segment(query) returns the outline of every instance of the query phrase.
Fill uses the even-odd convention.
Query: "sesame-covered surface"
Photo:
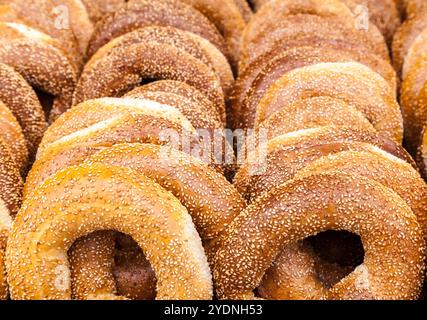
[[[70,167],[50,178],[46,182],[23,207],[15,220],[7,249],[6,260],[11,297],[15,299],[53,299],[58,298],[67,299],[71,297],[69,263],[67,259],[67,252],[75,240],[94,231],[112,229],[131,235],[141,247],[154,269],[158,280],[157,291],[157,299],[208,299],[212,297],[212,283],[207,260],[202,247],[201,241],[187,212],[177,199],[153,181],[128,169],[93,164],[89,166]],[[110,201],[113,196],[117,201]],[[62,195],[59,199],[58,192]]]
[[[390,65],[377,57],[373,55],[363,55],[363,53],[351,50],[347,50],[341,46],[328,48],[326,43],[326,47],[317,48],[310,46],[301,46],[293,48],[277,54],[274,58],[267,54],[252,64],[239,77],[235,85],[231,100],[233,104],[233,119],[239,123],[234,126],[244,125],[245,120],[238,120],[243,114],[250,113],[254,114],[256,108],[267,89],[277,80],[286,73],[298,68],[325,62],[358,62],[367,66],[381,74],[387,81],[394,92],[396,92],[396,74]]]
[[[320,17],[315,15],[305,14],[296,14],[283,19],[274,30],[268,30],[267,34],[256,38],[245,47],[243,47],[241,56],[240,65],[246,66],[256,58],[278,46],[281,43],[289,41],[293,39],[319,35],[319,30],[323,30],[321,34],[332,39],[351,39],[359,42],[361,47],[367,48],[372,52],[376,54],[386,61],[390,61],[388,50],[384,39],[378,30],[373,25],[369,27],[369,34],[364,30],[355,28],[354,21],[345,20],[339,17]]]
[[[400,143],[403,135],[403,122],[399,106],[395,98],[395,94],[383,78],[362,64],[352,62],[350,63],[320,63],[316,65],[296,69],[284,75],[278,80],[266,91],[257,108],[256,118],[261,121],[280,109],[280,107],[298,99],[319,96],[329,96],[341,99],[353,106],[365,115],[377,131]]]
[[[67,19],[70,17],[70,6],[64,6],[65,2],[70,0],[39,0],[35,1],[19,0],[2,0],[0,3],[2,5],[1,16],[1,21],[15,22],[19,22],[29,26],[51,36],[53,38],[58,40],[75,64],[81,66],[82,62],[82,58],[77,38],[72,27],[75,23],[69,23],[75,19]]]
[[[28,156],[27,143],[23,134],[20,126],[13,114],[0,100],[0,129],[1,127],[0,137],[10,149],[10,153],[20,172],[25,173],[27,169],[28,163]]]
[[[413,18],[407,19],[397,31],[394,36],[392,48],[393,58],[393,62],[396,70],[399,72],[401,71],[404,61],[410,47],[415,40],[418,36],[427,26],[427,9],[425,6],[421,11],[416,14]]]
[[[88,55],[91,56],[100,48],[111,40],[126,33],[148,25],[170,26],[192,32],[206,39],[215,45],[225,56],[230,57],[229,51],[223,38],[214,25],[199,11],[179,0],[158,0],[154,2],[147,0],[139,0],[137,1],[130,1],[116,11],[105,15],[103,19],[97,24],[88,49]]]
[[[235,186],[244,196],[248,200],[252,200],[257,197],[275,187],[293,178],[295,174],[309,163],[324,156],[348,150],[366,150],[370,145],[374,145],[391,154],[407,162],[412,165],[412,160],[403,148],[389,140],[383,140],[374,132],[359,131],[350,128],[329,126],[302,130],[281,135],[273,138],[268,142],[267,151],[266,169],[262,174],[254,175],[251,174],[251,162],[245,162],[239,169],[234,180]],[[252,159],[249,155],[248,159]]]
[[[283,107],[261,123],[256,123],[256,128],[267,130],[270,136],[277,136],[291,132],[306,129],[332,125],[358,129],[367,132],[375,131],[372,125],[363,114],[352,106],[347,104],[341,100],[328,97],[316,97],[298,100],[294,103]]]
[[[77,81],[77,72],[75,66],[64,51],[60,48],[43,38],[29,36],[25,36],[21,38],[11,39],[7,39],[0,38],[0,62],[8,65],[12,67],[18,72],[34,87],[55,97],[51,113],[51,120],[53,120],[60,114],[71,106],[72,95]]]
[[[199,60],[184,51],[169,45],[163,45],[152,43],[146,43],[132,45],[123,49],[117,49],[110,55],[96,61],[84,70],[74,93],[74,104],[91,99],[109,96],[121,96],[139,85],[144,79],[157,80],[167,79],[181,81],[193,86],[198,89],[214,102],[222,116],[225,117],[225,109],[223,93],[219,79],[215,72]]]
[[[332,173],[323,173],[290,181],[259,198],[234,220],[228,231],[228,236],[217,253],[213,273],[217,295],[222,299],[254,298],[253,291],[259,284],[264,274],[282,248],[289,244],[326,230],[346,230],[360,235],[365,249],[364,263],[333,287],[321,298],[330,299],[412,299],[418,296],[424,272],[424,253],[425,247],[421,229],[409,207],[395,192],[372,180],[353,175]]]
[[[378,182],[397,193],[407,203],[414,213],[421,228],[425,239],[427,239],[427,214],[425,202],[427,187],[415,169],[405,162],[371,145],[360,151],[353,151],[354,149],[324,156],[308,164],[295,175],[295,179],[301,178],[315,174],[330,172],[349,174],[360,177],[365,177]],[[297,283],[302,280],[297,276],[300,271],[299,264],[303,256],[310,264],[303,267],[306,273],[312,276],[309,281],[304,277],[305,284],[303,288],[312,286],[316,289],[320,284],[319,296],[309,298],[320,298],[327,286],[315,278],[319,270],[326,263],[313,252],[303,248],[299,249],[294,246],[284,248],[279,255],[288,257],[286,262],[283,258],[275,261],[275,265],[268,270],[265,277],[272,273],[272,278],[277,273],[281,273],[280,282],[274,282],[274,290],[280,293],[274,293],[273,298],[294,297],[293,288],[302,288]],[[342,267],[337,265],[336,267],[329,266],[328,273],[340,273]],[[335,250],[345,251],[349,249],[339,245]],[[262,284],[264,289],[270,287],[269,283]],[[289,272],[290,268],[297,268]],[[288,271],[283,271],[286,267]]]
[[[35,152],[40,141],[47,126],[44,113],[39,101],[36,95],[28,83],[12,68],[6,65],[0,63],[0,84],[1,88],[0,93],[0,99],[10,110],[20,125],[27,142],[28,151],[31,153]]]
[[[113,54],[115,49],[119,49],[122,53],[126,51],[126,47],[136,44],[143,43],[152,43],[169,45],[184,51],[203,62],[214,70],[220,79],[223,90],[226,94],[230,90],[233,80],[233,74],[230,66],[224,55],[213,45],[205,39],[190,32],[171,27],[147,26],[126,34],[111,41],[96,52],[91,59],[86,65],[86,69],[97,60],[109,55]]]

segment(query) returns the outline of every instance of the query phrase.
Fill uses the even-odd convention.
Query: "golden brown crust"
[[[266,191],[287,181],[293,178],[295,174],[309,163],[324,156],[348,150],[362,151],[367,149],[370,145],[374,145],[391,154],[409,163],[415,167],[410,156],[406,153],[402,147],[389,140],[385,140],[380,137],[374,132],[360,131],[343,127],[327,126],[329,127],[323,127],[299,131],[275,137],[271,135],[267,147],[267,158],[265,167],[265,171],[261,174],[255,175],[251,174],[251,168],[252,164],[247,160],[239,169],[234,180],[234,184],[238,190],[246,199],[250,201],[258,197]],[[249,155],[247,159],[252,159]]]
[[[215,45],[226,57],[230,57],[224,40],[213,24],[202,14],[192,7],[178,0],[162,0],[154,2],[146,0],[130,1],[115,12],[108,14],[97,24],[91,41],[89,45],[88,54],[90,57],[100,48],[111,40],[126,33],[148,25],[169,26],[194,33],[206,39]]]
[[[244,18],[235,0],[224,0],[220,1],[214,0],[180,0],[183,2],[193,7],[205,15],[216,27],[224,38],[231,54],[233,55],[234,59],[238,58],[240,52],[241,40],[246,23]],[[233,61],[237,63],[237,60]]]
[[[87,69],[98,60],[112,55],[118,49],[121,53],[125,52],[127,47],[138,44],[153,43],[161,45],[172,46],[187,53],[200,60],[212,69],[219,77],[223,91],[227,95],[233,83],[234,79],[231,68],[226,59],[220,51],[208,41],[192,33],[171,27],[148,26],[128,33],[111,41],[95,53],[85,67]]]
[[[342,3],[338,0],[273,0],[268,2],[256,13],[248,24],[244,32],[243,40],[243,49],[246,49],[248,44],[252,42],[255,39],[261,37],[273,29],[284,20],[288,20],[291,16],[300,14],[315,15],[322,17],[342,17],[342,19],[352,19],[351,11]]]
[[[363,114],[353,107],[338,99],[327,97],[315,97],[295,101],[295,102],[285,106],[260,123],[256,123],[257,130],[267,130],[269,136],[277,136],[295,131],[331,125],[353,128],[366,132],[371,132],[375,131],[372,125]]]
[[[115,230],[132,236],[145,253],[159,280],[157,288],[157,299],[210,299],[212,295],[212,283],[208,265],[200,239],[186,210],[177,199],[153,181],[128,169],[93,164],[89,166],[70,167],[50,178],[40,187],[22,209],[15,220],[6,252],[6,263],[11,295],[12,299],[67,299],[71,297],[69,265],[66,253],[76,239],[98,230]],[[92,191],[82,195],[82,188]],[[117,216],[117,207],[122,208]],[[158,225],[153,230],[152,225]],[[163,246],[166,241],[169,245]]]
[[[394,93],[383,78],[364,65],[353,63],[323,63],[294,70],[284,75],[278,80],[266,91],[257,108],[255,120],[253,111],[244,114],[247,118],[247,127],[251,127],[254,123],[262,121],[285,105],[298,99],[319,96],[328,96],[338,98],[355,107],[370,121],[376,130],[385,136],[401,143],[403,132],[402,115]]]
[[[143,142],[159,144],[167,144],[171,138],[167,136],[168,130],[173,130],[174,134],[179,134],[190,139],[194,137],[195,131],[191,124],[177,109],[148,100],[125,98],[104,98],[93,100],[89,100],[72,108],[47,129],[39,148],[37,158],[53,149],[67,148],[75,145],[84,143],[88,145],[105,144],[111,144],[119,142]]]
[[[61,7],[61,0],[40,0],[36,1],[16,0],[2,0],[0,4],[3,5],[0,11],[2,21],[21,22],[46,34],[59,41],[64,49],[69,55],[76,66],[81,66],[82,62],[82,57],[79,48],[77,39],[69,23],[70,16],[67,7]]]
[[[407,163],[371,146],[363,151],[356,151],[350,150],[326,156],[312,162],[298,172],[294,178],[298,179],[308,176],[328,172],[350,174],[359,177],[365,177],[376,181],[397,193],[409,206],[417,218],[425,239],[427,239],[427,220],[425,198],[427,186],[414,168]],[[304,288],[315,288],[308,291],[310,294],[309,299],[317,299],[322,297],[328,287],[317,274],[317,268],[324,263],[315,253],[300,246],[296,247],[292,246],[284,248],[280,255],[289,258],[286,262],[283,257],[271,267],[265,276],[268,280],[260,286],[265,290],[272,287],[268,297],[276,299],[298,298],[295,293],[301,294],[304,299]],[[341,267],[328,266],[328,273],[340,273]],[[306,264],[297,269],[302,257]],[[347,250],[339,246],[335,248],[337,252]],[[282,277],[278,283],[276,273]],[[301,274],[306,276],[302,279]],[[284,268],[289,269],[284,272]],[[268,276],[271,271],[272,275]]]
[[[74,67],[62,49],[58,47],[46,36],[47,40],[41,35],[33,35],[33,31],[22,25],[14,24],[0,23],[0,29],[17,28],[27,28],[21,32],[19,37],[1,37],[0,61],[12,67],[18,72],[34,87],[49,94],[55,98],[52,108],[51,115],[52,120],[71,106],[72,95],[77,81],[77,74]]]
[[[248,1],[244,0],[234,0],[235,3],[238,7],[240,12],[246,23],[249,22],[253,14],[253,13],[249,4]]]
[[[213,129],[217,129],[224,128],[224,124],[214,104],[206,98],[207,97],[194,87],[190,86],[183,82],[168,80],[162,80],[138,87],[126,94],[125,97],[144,99],[155,101],[159,103],[175,107],[190,121],[194,128]]]
[[[22,194],[23,182],[20,173],[16,164],[10,154],[10,150],[6,144],[0,138],[0,158],[2,160],[0,164],[0,193],[2,201],[4,202],[7,208],[9,214],[14,217],[18,211],[20,207],[22,199]]]
[[[242,53],[239,65],[241,69],[244,68],[258,57],[280,46],[282,43],[300,38],[305,38],[311,36],[319,36],[319,30],[322,30],[322,35],[327,38],[336,39],[350,39],[359,43],[363,48],[367,48],[370,52],[377,55],[386,61],[390,60],[387,46],[384,39],[375,26],[369,26],[369,34],[364,30],[355,29],[354,22],[345,20],[339,17],[321,17],[316,15],[304,14],[296,14],[285,18],[273,29],[265,31],[266,33],[259,36],[242,48]]]
[[[427,7],[419,12],[412,18],[405,21],[398,30],[395,35],[393,41],[392,49],[393,57],[393,62],[395,69],[399,72],[401,71],[406,56],[412,44],[418,36],[427,26]]]
[[[101,163],[109,167],[114,166],[127,167],[152,179],[176,196],[187,209],[195,224],[198,232],[204,244],[208,261],[212,259],[216,250],[216,240],[236,216],[243,210],[245,203],[237,192],[222,176],[196,160],[178,152],[153,145],[131,144],[124,144],[103,150],[88,159],[86,163]],[[145,292],[149,295],[153,278],[150,274],[147,264],[137,251],[131,255],[135,260],[125,260],[121,266],[116,264],[115,274],[117,281],[117,289],[121,292],[126,291],[129,298],[138,297]],[[98,266],[101,274],[111,273],[111,266],[114,262],[105,263],[108,259],[112,260],[111,251],[98,251],[98,259],[104,266]],[[85,295],[94,295],[96,291],[86,292],[95,285],[89,284],[94,281],[77,270],[74,274],[74,278],[77,283],[85,283]],[[100,239],[97,244],[96,239],[92,239],[88,248],[80,246],[81,251],[93,252],[97,248],[104,247],[105,239]],[[138,270],[137,278],[142,277],[143,283],[133,283],[131,273],[132,268]],[[81,261],[79,269],[88,270],[95,262],[87,262]],[[100,279],[103,288],[115,289],[102,277]],[[76,253],[81,260],[82,254]],[[80,297],[82,293],[75,292]],[[89,264],[85,268],[84,264]]]
[[[258,101],[263,92],[254,90],[252,85],[263,88],[267,88],[269,83],[284,73],[289,71],[296,67],[306,66],[318,62],[329,62],[348,59],[356,61],[364,64],[380,74],[389,83],[392,88],[396,88],[397,79],[396,73],[391,65],[377,56],[369,52],[361,47],[359,42],[352,43],[349,39],[337,39],[333,41],[328,38],[314,36],[285,42],[275,49],[259,57],[247,67],[240,72],[234,86],[230,98],[231,108],[231,113],[228,118],[233,128],[242,128],[242,123],[239,119],[240,111],[248,96],[254,95],[251,101]]]
[[[22,174],[25,174],[27,169],[29,157],[27,147],[27,143],[23,134],[20,126],[13,114],[0,100],[0,139],[2,139],[9,148],[11,152],[11,156]]]
[[[120,8],[120,6],[124,5],[126,1],[127,0],[81,0],[85,6],[88,12],[90,19],[95,23],[99,21],[104,15],[114,12]]]
[[[140,43],[122,49],[118,48],[109,55],[97,60],[85,69],[76,88],[74,95],[74,104],[91,99],[108,96],[121,96],[140,84],[144,79],[157,80],[167,79],[181,81],[193,86],[206,95],[216,106],[221,115],[225,120],[225,105],[223,93],[219,79],[213,71],[201,61],[195,58],[186,52],[172,46],[153,43]]]
[[[283,75],[288,72],[295,69],[323,62],[359,62],[367,66],[381,74],[387,81],[392,89],[396,92],[396,75],[394,70],[391,65],[383,61],[376,56],[350,49],[345,49],[341,45],[337,46],[326,43],[319,48],[308,45],[295,47],[281,52],[276,55],[273,53],[262,56],[254,62],[240,74],[235,85],[230,99],[232,104],[230,119],[231,119],[233,127],[240,128],[243,126],[242,116],[249,112],[254,112],[266,90],[277,80]]]
[[[314,234],[327,230],[346,230],[360,235],[365,244],[366,256],[363,264],[327,292],[322,298],[331,299],[416,299],[420,293],[424,269],[424,245],[421,230],[411,210],[399,196],[375,181],[356,176],[331,173],[309,176],[291,181],[271,191],[257,200],[235,219],[228,230],[228,237],[217,252],[213,273],[218,297],[224,299],[254,298],[253,290],[259,285],[265,272],[283,247]]]
[[[28,151],[32,156],[36,151],[39,143],[47,126],[43,110],[35,93],[25,80],[12,68],[6,65],[0,63],[0,100],[6,105],[16,118],[20,125],[27,142]]]

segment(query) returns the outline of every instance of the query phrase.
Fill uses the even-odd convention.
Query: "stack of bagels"
[[[427,153],[427,135],[425,130],[427,123],[427,101],[426,97],[427,85],[427,56],[424,49],[427,48],[427,8],[424,1],[407,1],[407,19],[402,25],[396,34],[393,43],[393,56],[396,69],[400,73],[402,78],[401,99],[402,112],[404,117],[405,129],[405,137],[408,149],[416,158],[421,171],[424,177],[427,177],[426,165]]]
[[[0,124],[1,179],[0,224],[0,299],[24,299],[419,299],[424,282],[427,229],[427,187],[411,155],[401,146],[418,132],[420,137],[424,123],[411,130],[414,106],[423,103],[413,94],[423,80],[422,63],[422,1],[366,0],[279,0],[261,1],[225,0],[35,0],[0,0]],[[400,87],[408,107],[402,115],[397,99]],[[244,141],[236,142],[227,128],[243,133]],[[393,39],[393,63],[388,48],[403,18],[408,18]],[[422,143],[413,141],[415,149]]]

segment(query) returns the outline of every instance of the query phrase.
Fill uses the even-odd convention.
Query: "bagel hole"
[[[115,236],[115,247],[114,266],[112,272],[113,277],[116,283],[117,295],[135,300],[154,300],[157,294],[156,288],[157,282],[154,271],[150,263],[146,258],[142,250],[133,238],[127,235],[111,230],[99,230],[76,240],[68,251],[69,259],[72,251],[79,253],[79,251],[75,251],[83,242],[93,236],[104,234],[106,232],[110,233],[110,236]]]
[[[146,258],[142,250],[133,238],[125,234],[119,233],[116,239],[116,244],[115,265],[113,272],[116,281],[118,294],[136,300],[154,300],[157,294],[156,290],[157,280],[153,269],[150,263]]]
[[[315,267],[317,275],[326,288],[329,288],[333,286],[352,272],[353,272],[356,267],[363,263],[365,253],[361,239],[358,235],[345,231],[335,231],[329,230],[304,239],[304,243],[311,246],[318,259]]]
[[[55,98],[56,97],[44,91],[37,88],[33,87],[34,90],[42,107],[45,114],[45,118],[48,119],[54,103]]]

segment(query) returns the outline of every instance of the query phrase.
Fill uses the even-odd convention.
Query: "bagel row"
[[[256,142],[265,144],[257,150],[243,146],[237,159],[243,159],[234,178],[234,185],[250,205],[228,227],[213,264],[213,276],[216,293],[220,299],[382,299],[418,299],[423,288],[425,247],[427,237],[426,185],[410,155],[403,148],[403,119],[397,99],[398,80],[390,60],[386,42],[375,27],[361,33],[352,21],[352,14],[341,1],[268,1],[259,8],[244,32],[239,74],[231,95],[230,124],[235,128],[250,128]],[[393,251],[404,249],[408,244],[417,258],[413,260],[402,252],[394,256]],[[401,223],[411,225],[400,238],[392,229]],[[377,249],[392,256],[382,256],[374,263]],[[394,16],[398,17],[396,4],[391,0]],[[258,152],[265,152],[259,164]],[[375,232],[381,245],[375,244]],[[399,215],[397,207],[405,208]],[[387,213],[389,204],[395,207]],[[409,262],[417,260],[416,267]],[[384,261],[393,261],[388,267]]]
[[[223,233],[228,225],[247,204],[225,176],[233,166],[234,156],[231,144],[224,137],[226,118],[225,95],[231,90],[234,78],[230,62],[221,50],[201,34],[166,24],[142,26],[110,41],[96,52],[84,67],[73,94],[73,106],[60,115],[45,132],[23,190],[23,205],[12,226],[5,255],[5,263],[11,299],[209,299],[214,296],[210,267]],[[47,231],[44,248],[26,251],[34,240],[30,225]],[[153,20],[154,11],[173,6],[178,7],[178,2],[164,1],[165,8],[141,0],[142,14]],[[44,213],[37,206],[47,198],[42,207],[52,214],[47,227]],[[87,209],[76,195],[86,196],[81,190],[88,190]],[[69,208],[55,212],[54,207],[68,202]],[[21,263],[29,259],[37,262],[29,268]],[[51,237],[70,240],[59,243]],[[213,146],[218,139],[219,152]],[[60,227],[55,224],[59,219],[64,225]],[[232,163],[224,164],[227,156]],[[198,134],[201,129],[208,135]],[[62,192],[64,197],[54,197]],[[68,217],[60,217],[64,212]]]
[[[426,98],[427,82],[427,57],[424,50],[427,46],[427,13],[424,2],[420,1],[407,1],[407,19],[396,34],[393,43],[393,56],[396,68],[400,68],[402,80],[401,97],[401,105],[404,118],[405,128],[405,137],[408,149],[417,159],[418,164],[424,177],[427,177],[426,164],[426,149],[427,137],[425,128],[427,123],[427,102]]]
[[[422,2],[383,0],[285,0],[255,1],[231,0],[37,0],[30,3],[19,0],[0,0],[0,159],[0,299],[159,300],[260,299],[287,300],[303,299],[320,300],[357,299],[376,300],[419,299],[424,284],[427,231],[427,186],[418,170],[424,150],[420,146],[418,162],[403,147],[411,133],[407,108],[398,106],[398,89],[402,90],[402,101],[409,101],[417,89],[422,93],[422,34],[406,49],[406,37],[391,60],[388,46],[403,16],[415,20],[422,11]],[[402,72],[395,68],[399,54],[405,57]],[[417,76],[411,70],[416,64]]]

